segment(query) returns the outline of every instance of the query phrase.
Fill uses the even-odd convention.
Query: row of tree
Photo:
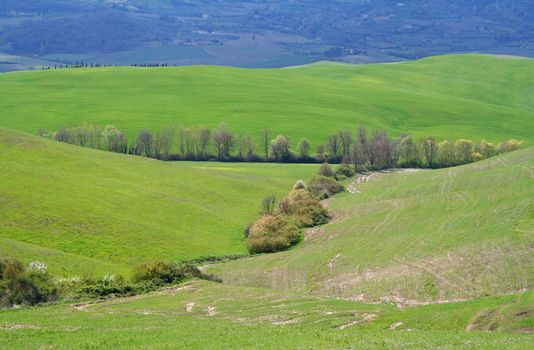
[[[103,128],[93,125],[86,124],[73,128],[62,128],[55,132],[38,131],[40,135],[51,137],[58,141],[76,144],[80,146],[156,158],[163,160],[197,160],[242,161],[256,162],[261,161],[284,162],[319,163],[326,162],[352,164],[356,171],[385,169],[395,167],[419,167],[436,168],[453,166],[472,162],[515,150],[521,147],[521,142],[513,139],[496,145],[485,141],[478,143],[465,139],[453,141],[446,140],[439,142],[435,137],[426,137],[417,140],[408,134],[395,139],[391,138],[386,132],[380,130],[369,132],[364,128],[360,128],[353,132],[349,130],[342,130],[328,137],[325,143],[317,145],[314,154],[309,141],[305,138],[300,139],[294,150],[288,138],[282,135],[272,138],[269,129],[263,129],[256,137],[233,134],[223,123],[213,130],[202,127],[196,128],[166,127],[154,132],[147,130],[141,131],[134,140],[130,141],[126,134],[113,125],[107,125]]]

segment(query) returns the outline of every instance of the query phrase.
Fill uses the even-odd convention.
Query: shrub
[[[293,188],[295,190],[308,190],[306,183],[302,180],[300,180],[296,182]]]
[[[314,197],[318,199],[325,199],[330,197],[333,195],[343,191],[344,187],[332,178],[319,175],[315,175],[310,181],[308,185],[309,190]]]
[[[181,281],[188,277],[199,275],[198,269],[190,264],[179,265],[174,263],[167,263],[160,261],[154,261],[137,266],[134,270],[133,281],[138,283],[148,281],[158,285],[174,283]]]
[[[332,169],[328,163],[323,163],[320,167],[318,173],[320,175],[326,177],[330,177],[334,178],[335,176],[335,174]]]
[[[296,219],[300,227],[310,227],[327,223],[330,217],[326,209],[322,206],[320,202],[312,197],[309,191],[301,189],[290,192],[288,197],[282,200],[279,205],[279,212],[282,214],[292,216]]]
[[[514,139],[510,139],[510,140],[504,142],[498,145],[498,152],[501,153],[505,153],[517,150],[518,149],[522,146],[522,142],[519,141]]]
[[[354,170],[350,165],[346,164],[341,164],[336,171],[335,175],[338,180],[342,180],[353,177],[355,174]]]
[[[299,240],[300,230],[294,218],[286,215],[279,215],[275,216],[271,215],[264,215],[256,222],[251,226],[247,242],[248,249],[252,254],[263,253],[271,253],[287,249]]]
[[[262,204],[260,214],[263,215],[272,215],[274,211],[276,199],[274,195],[270,195],[265,197],[262,201]]]
[[[58,294],[58,290],[53,281],[46,272],[46,266],[41,263],[38,264],[39,269],[32,269],[33,265],[30,265],[31,269],[28,273],[20,261],[10,260],[0,260],[0,304],[6,307],[10,307],[16,305],[33,305],[44,302],[55,300]]]
[[[0,280],[7,279],[11,279],[21,275],[25,272],[23,264],[18,261],[5,259],[6,260],[0,260]]]

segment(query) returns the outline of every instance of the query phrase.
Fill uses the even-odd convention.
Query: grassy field
[[[227,283],[276,288],[281,290],[311,292],[321,295],[358,300],[383,301],[405,304],[453,300],[505,293],[534,288],[534,148],[529,148],[481,162],[454,168],[431,171],[374,174],[370,180],[357,185],[354,193],[347,192],[330,200],[328,205],[334,215],[334,223],[308,231],[306,240],[298,249],[214,266],[212,270]]]
[[[532,122],[534,115],[534,60],[476,55],[434,57],[413,62],[369,65],[347,65],[324,63],[286,69],[240,69],[224,67],[110,68],[19,72],[0,75],[0,126],[35,133],[39,128],[56,129],[62,126],[74,126],[87,122],[103,125],[112,123],[132,135],[145,128],[154,129],[170,125],[214,127],[224,121],[236,133],[258,135],[262,128],[270,127],[273,137],[280,133],[287,135],[295,146],[300,137],[308,137],[313,146],[325,142],[326,136],[343,128],[355,129],[359,126],[384,129],[395,135],[409,133],[418,136],[432,135],[441,138],[460,138],[485,139],[496,142],[511,138],[533,141]]]
[[[2,177],[0,188],[0,255],[12,256],[28,261],[39,259],[50,265],[52,272],[65,275],[83,272],[106,273],[129,271],[132,263],[154,259],[186,259],[210,255],[246,254],[243,235],[243,226],[257,217],[262,199],[266,194],[285,195],[299,178],[308,179],[316,170],[316,166],[298,165],[200,163],[169,163],[93,150],[59,143],[17,132],[0,129],[0,166]]]
[[[372,305],[255,288],[235,287],[204,282],[194,282],[184,286],[138,297],[92,304],[60,305],[22,309],[0,312],[0,344],[10,349],[91,349],[102,348],[125,349],[215,349],[228,348],[251,349],[318,349],[364,348],[369,349],[423,349],[436,348],[459,349],[531,349],[534,335],[517,333],[532,330],[534,325],[534,294],[530,292],[516,295],[486,298],[462,303],[422,306],[399,309],[391,305]]]

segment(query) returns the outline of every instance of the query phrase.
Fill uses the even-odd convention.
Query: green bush
[[[157,285],[169,284],[179,282],[189,277],[198,276],[200,273],[197,268],[189,264],[183,264],[167,263],[160,261],[154,261],[137,266],[134,271],[133,278],[133,282],[143,282],[150,281]]]
[[[334,172],[329,164],[325,162],[325,163],[322,164],[319,169],[318,174],[319,175],[321,176],[334,178],[335,177],[335,173]]]
[[[17,305],[34,305],[40,303],[56,300],[58,293],[58,289],[54,282],[46,272],[46,268],[43,263],[39,263],[45,268],[41,270],[30,270],[29,273],[19,261],[11,260],[0,260],[0,305],[4,307],[11,307]]]
[[[79,297],[99,298],[132,296],[156,290],[160,286],[150,281],[145,281],[137,283],[133,283],[128,281],[121,276],[105,275],[95,279],[88,277],[83,278],[82,285],[75,293]]]
[[[344,187],[332,178],[319,175],[315,175],[309,182],[308,187],[311,193],[315,198],[320,199],[325,199],[330,197],[333,195],[344,191]]]
[[[346,164],[341,164],[337,169],[335,174],[337,179],[338,180],[342,180],[353,177],[355,174],[354,170],[350,165]]]
[[[311,193],[308,190],[300,189],[291,192],[288,197],[282,200],[279,204],[279,212],[282,214],[293,216],[297,221],[300,227],[310,227],[320,225],[327,223],[330,217],[327,211],[319,201],[312,197]]]
[[[272,253],[288,249],[292,245],[298,242],[300,235],[300,230],[295,218],[287,215],[264,215],[256,222],[251,226],[247,240],[248,249],[252,254],[263,253]]]

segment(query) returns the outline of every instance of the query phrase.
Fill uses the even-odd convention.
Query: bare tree
[[[226,128],[225,124],[220,124],[218,128],[214,131],[213,135],[213,139],[215,146],[217,150],[217,158],[220,160],[224,160],[229,158],[232,149],[234,144],[234,138],[231,132]]]
[[[168,127],[164,127],[158,131],[154,139],[154,152],[158,158],[161,153],[168,157],[170,154],[172,147],[173,136],[173,132],[172,128]]]
[[[194,159],[196,156],[196,130],[193,128],[189,128],[184,130],[184,134],[185,152],[187,158],[190,159]]]
[[[198,133],[198,140],[197,138],[198,144],[198,148],[197,146],[199,156],[202,158],[206,155],[207,149],[209,145],[211,134],[210,130],[206,128],[201,128]]]
[[[367,156],[363,150],[361,144],[358,142],[352,146],[351,156],[351,160],[354,167],[354,171],[357,172],[365,170],[365,166],[367,162]]]
[[[181,125],[178,129],[178,134],[179,152],[181,157],[184,158],[185,156],[185,134],[184,129]]]
[[[142,130],[138,135],[137,140],[137,144],[138,144],[142,154],[143,154],[148,157],[152,155],[153,141],[153,137],[151,132],[147,130]]]
[[[244,146],[247,154],[246,155],[247,159],[251,159],[254,158],[254,151],[255,145],[253,140],[252,137],[248,136],[247,136],[244,141]]]
[[[245,138],[240,134],[239,136],[238,134],[237,141],[238,155],[239,159],[244,159],[245,149],[246,149]]]
[[[275,206],[276,199],[274,195],[268,195],[262,200],[262,204],[260,214],[263,215],[273,215]]]
[[[68,129],[64,127],[63,127],[53,134],[55,140],[60,142],[64,142],[68,143],[70,141],[71,137],[70,133]]]
[[[352,143],[353,141],[353,136],[351,131],[349,130],[342,130],[338,133],[341,144],[342,152],[342,157],[346,159],[350,157]]]
[[[395,163],[395,145],[385,131],[375,131],[372,139],[370,143],[369,147],[371,151],[370,164],[376,169],[384,169],[392,167]]]
[[[265,160],[269,160],[268,159],[270,144],[270,133],[269,129],[265,128],[264,128],[261,133],[261,139],[264,152],[265,156]]]
[[[328,137],[328,149],[330,157],[333,160],[337,160],[338,158],[339,151],[340,147],[340,140],[338,136],[339,135],[332,135]]]

